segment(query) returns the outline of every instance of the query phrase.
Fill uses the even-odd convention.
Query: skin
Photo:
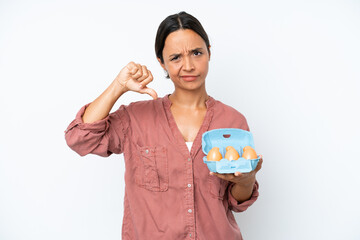
[[[207,49],[205,41],[198,34],[191,30],[179,30],[169,34],[165,41],[163,52],[164,63],[158,58],[161,67],[168,72],[171,79],[174,84],[175,90],[169,97],[172,103],[171,110],[178,127],[183,136],[185,141],[193,141],[198,133],[206,113],[206,106],[205,102],[209,97],[206,91],[205,85],[205,81],[208,71],[211,52]],[[141,65],[130,61],[119,73],[107,89],[86,108],[82,118],[83,122],[90,123],[103,119],[108,115],[116,101],[127,91],[133,91],[143,94],[147,94],[156,100],[157,96],[156,91],[147,86],[153,79],[152,73],[145,65]],[[235,199],[241,202],[248,200],[251,196],[256,177],[256,173],[260,170],[263,161],[261,157],[256,169],[250,173],[220,174],[211,172],[208,174],[214,175],[225,180],[236,183],[233,187],[231,192]],[[196,79],[192,81],[185,81],[184,75],[196,76]]]
[[[203,97],[203,99],[208,97],[205,87],[205,81],[208,71],[210,58],[210,54],[203,39],[197,34],[194,31],[186,29],[187,30],[179,30],[169,34],[166,39],[163,51],[164,64],[158,57],[158,60],[163,69],[167,71],[175,87],[175,90],[171,96],[175,99],[181,100],[180,104],[183,107],[188,107],[195,108],[203,105],[200,101],[194,101],[194,99]],[[199,76],[195,81],[187,82],[181,78],[185,75],[188,75]],[[193,98],[185,102],[183,98],[185,94]]]
[[[174,91],[169,97],[172,103],[171,110],[178,127],[182,134],[185,141],[194,141],[201,126],[206,113],[206,107],[205,102],[209,97],[205,88],[205,81],[208,71],[208,67],[210,58],[210,54],[203,39],[193,31],[187,30],[179,30],[169,34],[165,41],[163,52],[164,63],[158,58],[159,63],[165,71],[167,71],[175,87]],[[190,82],[183,79],[186,75],[197,76],[196,80]]]
[[[262,156],[263,155],[260,155],[260,159],[258,163],[256,168],[252,171],[248,173],[235,172],[234,174],[222,174],[211,172],[210,171],[210,175],[213,175],[225,180],[236,183],[231,189],[231,193],[237,201],[242,202],[246,201],[247,200],[251,197],[256,178],[256,173],[261,169],[263,161]]]

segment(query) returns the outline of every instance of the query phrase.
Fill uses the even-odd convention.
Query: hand
[[[147,83],[148,85],[153,79],[153,77],[150,71],[146,67],[146,66],[134,63],[135,62],[130,62],[122,69],[118,75],[115,80],[123,87],[125,91],[129,91],[129,90],[137,92],[144,94],[144,93],[148,94],[155,99],[158,97],[156,92],[152,89],[147,87]]]
[[[253,186],[253,185],[255,182],[255,176],[257,172],[261,169],[263,161],[262,155],[260,155],[260,159],[258,163],[256,168],[252,171],[247,173],[236,172],[233,174],[222,174],[218,173],[210,172],[210,175],[213,175],[225,180],[236,183],[242,186]]]

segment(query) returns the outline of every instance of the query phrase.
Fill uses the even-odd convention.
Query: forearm
[[[231,192],[232,196],[239,202],[241,203],[249,199],[250,199],[251,195],[252,195],[253,189],[255,182],[252,182],[252,183],[244,185],[236,184],[232,187]]]
[[[115,79],[107,89],[97,98],[87,107],[82,118],[83,122],[87,123],[91,123],[105,118],[108,115],[116,101],[120,98],[120,96],[126,92],[122,85],[119,84],[116,79]]]

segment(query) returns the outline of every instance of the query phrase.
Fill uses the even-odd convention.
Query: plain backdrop
[[[273,239],[278,240],[322,239],[336,240],[341,239],[360,240],[360,180],[359,176],[360,122],[359,110],[360,96],[360,2],[355,0],[243,1],[157,1],[22,0],[0,0],[0,240],[111,240],[120,239],[123,213],[124,179],[124,166],[123,155],[115,155],[105,158],[94,155],[80,157],[65,144],[64,131],[82,105],[94,100],[113,80],[118,73],[128,62],[133,61],[146,65],[153,73],[154,81],[149,84],[161,97],[174,90],[171,80],[167,79],[155,56],[154,43],[157,29],[161,21],[167,16],[184,10],[198,18],[209,35],[212,53],[206,85],[209,95],[235,108],[246,117],[254,137],[256,150],[265,157],[263,167],[258,174],[260,197],[245,213],[234,213],[245,240]],[[129,102],[152,99],[149,95],[127,92],[116,104],[113,109]]]

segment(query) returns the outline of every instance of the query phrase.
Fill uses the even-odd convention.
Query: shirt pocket
[[[141,146],[137,145],[137,149],[138,159],[137,165],[135,173],[135,181],[137,185],[151,191],[167,191],[169,182],[168,170],[167,147],[159,145],[157,146]]]
[[[209,175],[208,178],[208,188],[210,195],[214,198],[218,198],[219,200],[223,200],[224,198],[225,193],[228,181],[222,179],[216,176],[213,176]]]

